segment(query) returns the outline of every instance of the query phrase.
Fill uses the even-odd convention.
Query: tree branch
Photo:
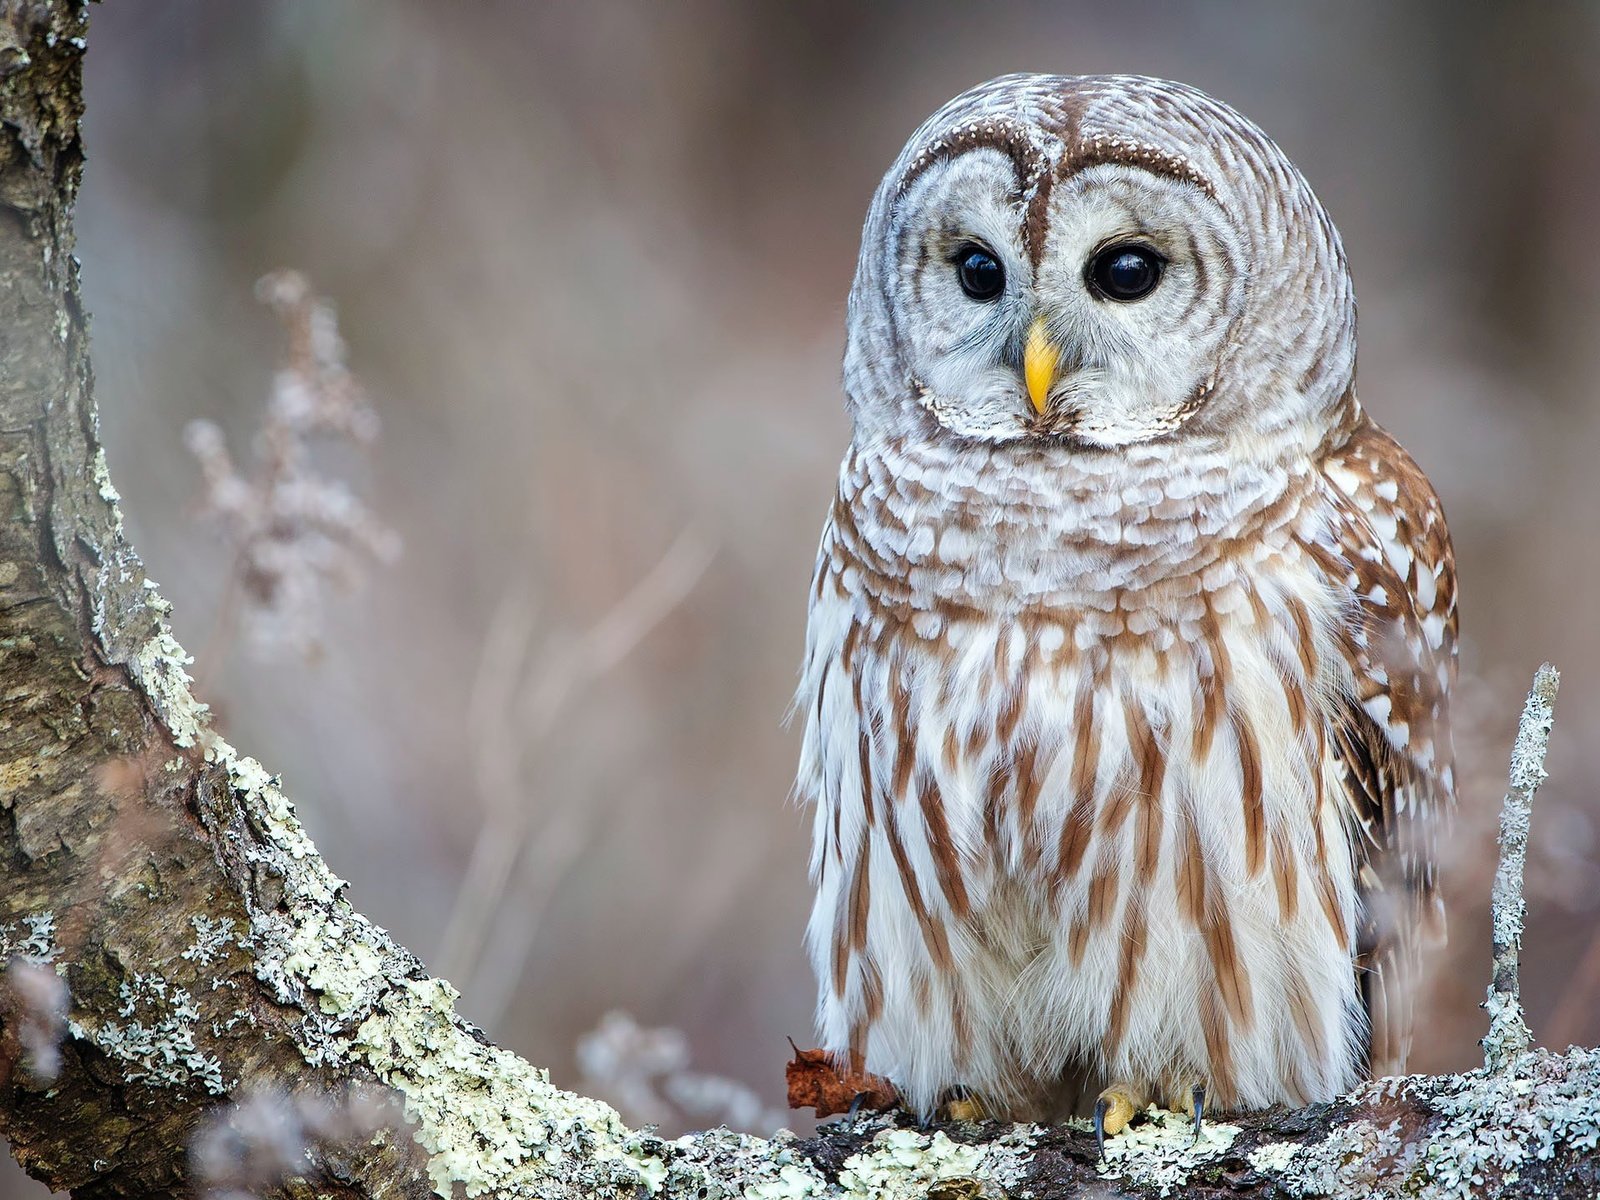
[[[1492,978],[1484,1006],[1491,1015],[1490,1029],[1483,1041],[1487,1067],[1493,1070],[1507,1070],[1533,1043],[1520,1000],[1519,973],[1521,943],[1526,914],[1523,881],[1534,794],[1546,777],[1544,763],[1554,719],[1554,704],[1559,687],[1559,673],[1548,663],[1539,668],[1521,716],[1511,758],[1508,791],[1503,801],[1499,837],[1500,854],[1492,890]]]
[[[955,1125],[919,1130],[899,1116],[836,1124],[812,1140],[752,1138],[718,1130],[674,1141],[627,1129],[607,1105],[556,1089],[543,1071],[496,1047],[454,1011],[455,991],[348,905],[272,774],[213,734],[189,686],[186,657],[165,623],[167,608],[126,539],[98,436],[70,222],[82,161],[79,128],[85,10],[65,0],[2,0],[0,23],[0,659],[7,708],[0,741],[0,958],[10,963],[0,987],[0,1128],[22,1165],[49,1184],[85,1197],[160,1197],[245,1188],[281,1196],[819,1196],[1049,1196],[1091,1184],[1097,1195],[1451,1194],[1539,1184],[1553,1195],[1592,1194],[1600,1129],[1600,1064],[1594,1051],[1508,1054],[1502,1071],[1376,1082],[1337,1104],[1210,1122],[1200,1143],[1159,1115],[1115,1140],[1101,1164],[1083,1127]],[[297,1131],[306,1144],[269,1155],[258,1146],[261,1124]],[[1516,871],[1507,872],[1501,912],[1515,910]]]

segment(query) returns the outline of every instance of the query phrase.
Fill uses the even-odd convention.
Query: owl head
[[[1288,425],[1326,423],[1352,385],[1355,355],[1353,293],[1338,233],[1299,172],[1259,129],[1230,108],[1190,87],[1149,78],[1012,75],[982,85],[949,102],[914,134],[874,196],[850,301],[845,382],[858,434],[939,437],[1026,448],[1043,442],[1107,451],[1168,438],[1234,438]]]

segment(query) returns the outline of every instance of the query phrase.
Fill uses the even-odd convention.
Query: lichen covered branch
[[[1554,705],[1559,685],[1559,673],[1548,663],[1539,667],[1521,715],[1511,757],[1508,789],[1502,805],[1499,839],[1499,859],[1491,896],[1493,953],[1492,977],[1484,1007],[1490,1015],[1490,1028],[1483,1041],[1486,1065],[1491,1070],[1505,1070],[1530,1048],[1531,1038],[1520,997],[1519,964],[1526,910],[1523,883],[1534,793],[1546,777],[1545,759],[1554,719]]]

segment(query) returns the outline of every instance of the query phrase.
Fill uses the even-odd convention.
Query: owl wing
[[[1411,1046],[1413,1011],[1424,947],[1444,940],[1444,917],[1437,886],[1438,828],[1454,805],[1453,755],[1447,704],[1455,680],[1457,616],[1454,558],[1440,501],[1420,468],[1386,432],[1364,418],[1352,438],[1322,463],[1338,518],[1331,543],[1323,547],[1331,579],[1347,584],[1357,610],[1342,643],[1354,681],[1354,693],[1334,719],[1331,740],[1336,773],[1361,832],[1356,849],[1359,904],[1356,969],[1370,1025],[1369,1072],[1374,1077],[1402,1072]]]

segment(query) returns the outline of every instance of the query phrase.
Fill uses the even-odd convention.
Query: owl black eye
[[[1086,277],[1092,288],[1103,298],[1120,302],[1129,302],[1141,299],[1153,291],[1160,281],[1166,260],[1151,248],[1142,245],[1123,243],[1099,251],[1089,262],[1086,269]]]
[[[956,260],[958,280],[965,293],[974,300],[988,302],[995,299],[1003,292],[1005,285],[1005,270],[994,255],[978,246],[965,245],[957,253]]]

